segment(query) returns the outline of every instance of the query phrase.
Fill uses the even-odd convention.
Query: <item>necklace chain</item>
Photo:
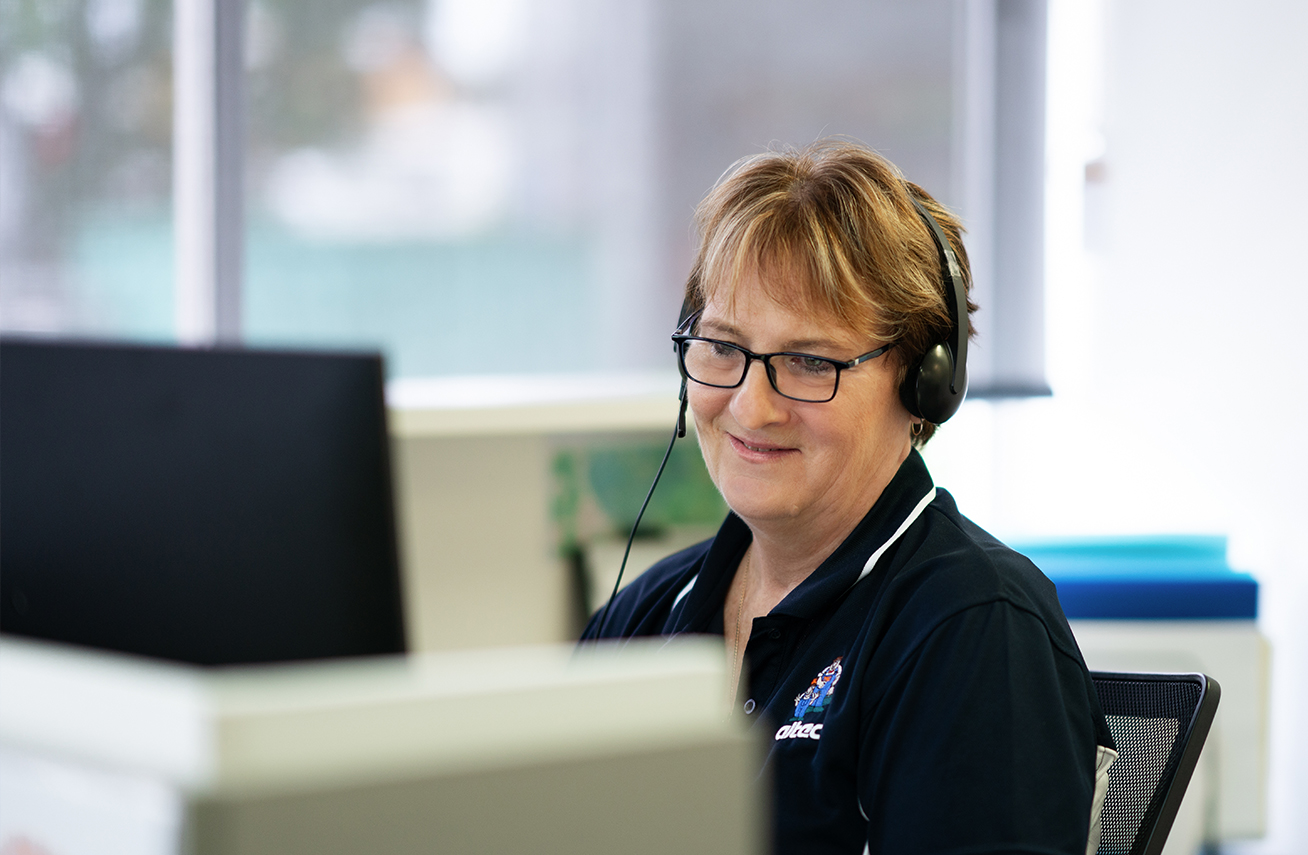
[[[751,564],[752,545],[746,549],[742,560],[743,568],[741,583],[741,592],[735,622],[735,630],[733,642],[733,658],[732,662],[733,676],[732,682],[728,689],[731,696],[729,700],[733,706],[743,669],[743,663],[740,652],[741,624],[744,608]]]

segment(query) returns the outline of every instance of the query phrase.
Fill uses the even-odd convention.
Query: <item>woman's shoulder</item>
[[[592,618],[583,635],[582,639],[639,636],[661,634],[674,608],[695,580],[714,539],[710,538],[665,557],[640,574],[618,592],[605,617],[605,606],[601,607]]]
[[[632,598],[642,601],[659,600],[671,593],[674,597],[695,579],[703,564],[704,559],[713,543],[713,538],[709,538],[671,554],[655,563],[642,573],[618,594],[619,599]]]
[[[937,497],[923,515],[924,524],[912,538],[908,537],[894,569],[891,584],[904,607],[930,612],[942,620],[972,607],[1005,604],[1039,618],[1056,642],[1070,640],[1070,632],[1058,600],[1055,586],[1032,562],[959,512],[953,499],[945,490],[938,490]]]

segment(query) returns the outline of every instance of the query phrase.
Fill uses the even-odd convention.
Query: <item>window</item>
[[[870,143],[965,217],[983,308],[972,373],[973,392],[1029,392],[1043,387],[1041,268],[1044,4],[1035,0],[829,0],[800,9],[787,0],[331,0],[176,0],[177,92],[170,100],[170,4],[153,0],[11,1],[5,5],[3,120],[5,180],[0,325],[9,330],[193,339],[213,334],[263,344],[381,348],[393,376],[671,369],[670,333],[692,251],[690,218],[695,204],[732,160],[774,146],[841,133]],[[179,129],[175,189],[170,185],[172,109]]]
[[[101,337],[170,338],[173,330],[171,220],[171,3],[166,0],[94,0],[84,3],[55,0],[10,0],[0,5],[0,326],[7,332],[79,334]]]

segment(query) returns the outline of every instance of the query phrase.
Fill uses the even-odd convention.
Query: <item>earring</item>
[[[913,437],[919,437],[922,433],[924,429],[924,421],[917,421],[912,424],[911,432]]]

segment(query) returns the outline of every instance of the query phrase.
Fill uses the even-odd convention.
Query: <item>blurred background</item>
[[[1259,628],[1273,647],[1267,836],[1222,850],[1287,855],[1308,850],[1308,740],[1301,727],[1308,694],[1308,553],[1302,547],[1308,453],[1302,440],[1306,395],[1293,319],[1308,313],[1308,275],[1294,253],[1308,219],[1308,58],[1298,45],[1308,28],[1308,7],[1293,0],[1047,0],[922,0],[916,3],[770,0],[412,0],[254,0],[236,7],[240,51],[218,58],[219,76],[239,92],[239,114],[215,134],[237,140],[217,180],[240,204],[218,217],[239,262],[216,278],[217,302],[234,307],[225,335],[250,344],[381,349],[393,380],[624,371],[672,372],[668,340],[693,245],[693,206],[736,157],[837,133],[867,141],[964,217],[981,306],[972,398],[927,449],[934,476],[979,523],[1008,538],[1172,532],[1227,534],[1231,566],[1254,573],[1261,585]],[[0,329],[7,333],[170,342],[190,339],[194,264],[178,243],[178,144],[188,145],[173,57],[185,38],[170,0],[0,0]]]
[[[241,186],[241,266],[218,287],[239,290],[241,338],[250,343],[343,345],[384,349],[394,377],[666,367],[666,334],[674,321],[691,248],[690,211],[731,161],[774,144],[795,144],[836,132],[873,140],[916,180],[950,196],[953,6],[948,0],[911,4],[834,2],[815,18],[777,0],[761,4],[582,0],[329,0],[254,0],[238,10],[245,38],[236,74],[244,103],[236,169],[219,180]],[[167,0],[9,0],[5,6],[3,291],[0,300],[5,330],[168,340],[177,330],[173,245],[173,9]]]
[[[192,62],[173,64],[175,45],[215,50],[187,8],[164,0],[6,0],[4,44],[4,218],[0,227],[0,324],[9,332],[191,341],[197,272],[187,224],[194,222],[195,158],[217,162],[218,301],[229,308],[218,337],[252,343],[381,348],[393,378],[668,368],[667,341],[693,248],[692,209],[721,173],[740,156],[842,134],[873,144],[918,183],[967,215],[978,286],[1001,309],[980,319],[987,332],[973,361],[973,392],[1044,393],[1042,252],[1045,4],[1015,1],[1002,17],[991,3],[826,1],[816,14],[785,0],[704,2],[685,0],[386,0],[217,2],[216,97],[204,94]],[[217,100],[205,124],[193,103]]]

